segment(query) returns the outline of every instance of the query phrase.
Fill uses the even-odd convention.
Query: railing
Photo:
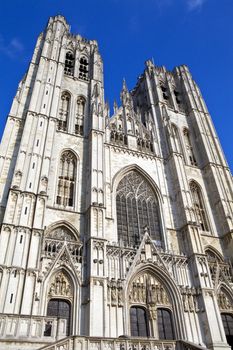
[[[54,344],[48,345],[40,349],[47,350],[176,350],[176,341],[172,341],[164,340],[164,341],[152,339],[142,338],[102,338],[90,337],[72,336],[59,341]]]
[[[66,320],[54,317],[30,316],[2,315],[0,318],[0,338],[2,343],[9,340],[17,342],[33,342],[38,345],[32,348],[38,349],[38,346],[42,346],[43,342],[46,345],[39,349],[48,350],[208,350],[204,347],[184,340],[159,340],[151,338],[137,338],[129,337],[107,338],[80,336],[74,336],[66,337]]]
[[[161,341],[161,340],[141,338],[110,338],[83,337],[79,336],[74,336],[72,337],[68,337],[59,341],[54,344],[50,344],[40,349],[41,350],[208,350],[206,347],[186,341],[182,340],[173,341],[165,340]]]
[[[31,316],[1,315],[0,320],[0,337],[1,341],[6,340],[16,340],[14,341],[23,340],[28,340],[38,342],[43,342],[48,343],[53,342],[66,336],[66,319],[60,319],[55,317]]]

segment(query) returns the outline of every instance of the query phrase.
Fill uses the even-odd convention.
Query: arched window
[[[80,96],[79,96],[77,100],[76,112],[75,127],[75,134],[83,135],[83,124],[85,109],[85,101],[84,97]]]
[[[172,320],[170,311],[166,309],[157,309],[158,330],[159,335],[159,339],[165,339],[170,340],[174,339],[174,334],[172,324]]]
[[[76,158],[72,152],[68,151],[67,151],[62,154],[62,155],[60,159],[59,169],[58,182],[58,186],[56,203],[60,205],[72,207],[74,204],[74,191],[75,187],[76,167]]]
[[[148,323],[146,311],[144,308],[140,307],[131,307],[130,310],[130,322],[131,332],[131,336],[147,337],[149,336]]]
[[[151,237],[159,245],[161,245],[161,233],[159,215],[159,207],[157,198],[152,188],[146,179],[141,176],[137,171],[130,171],[119,183],[117,188],[116,197],[117,220],[118,234],[119,241],[127,245],[138,245],[146,229],[148,231]]]
[[[194,181],[190,183],[190,188],[193,205],[194,210],[196,219],[198,224],[199,224],[202,231],[209,231],[208,222],[203,200],[202,196],[201,191],[198,185],[197,185]]]
[[[179,135],[177,127],[173,124],[172,125],[172,135],[174,143],[174,151],[178,153],[181,153],[181,147]]]
[[[79,78],[84,80],[88,80],[88,62],[86,57],[81,57],[80,59],[79,74]]]
[[[60,104],[59,109],[59,117],[58,126],[58,130],[67,131],[68,118],[69,114],[70,104],[71,97],[69,93],[67,92],[63,92],[61,96]]]
[[[221,315],[224,328],[225,333],[227,340],[228,343],[231,347],[233,350],[233,315],[231,314],[226,313],[222,313]]]
[[[188,164],[193,166],[197,166],[197,164],[195,156],[193,150],[188,129],[185,128],[183,132],[185,145],[186,150],[188,158]]]
[[[73,76],[74,72],[74,54],[70,51],[69,50],[66,54],[65,61],[64,73],[67,75],[72,76]]]
[[[169,94],[168,89],[165,84],[164,82],[160,81],[160,86],[162,93],[163,98],[165,101],[169,101]]]

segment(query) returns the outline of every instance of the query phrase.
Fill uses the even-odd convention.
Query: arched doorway
[[[173,307],[166,289],[160,281],[155,276],[148,272],[144,272],[136,276],[131,282],[129,286],[128,297],[129,306],[130,310],[129,315],[129,331],[131,336],[152,337],[171,340],[175,339],[172,317]]]
[[[231,296],[228,292],[224,287],[221,287],[218,292],[217,299],[222,319],[224,329],[226,337],[228,343],[231,347],[233,350],[233,300]]]
[[[71,306],[70,302],[64,299],[51,299],[48,304],[47,309],[47,316],[53,316],[66,320],[66,335],[70,335],[70,331],[71,313]]]
[[[58,321],[60,318],[60,322],[64,322],[63,334],[67,335],[71,335],[71,323],[73,300],[74,299],[73,292],[73,284],[70,278],[64,270],[60,270],[52,276],[48,292],[48,302],[47,306],[46,315],[52,317],[57,317]],[[48,324],[45,329],[44,336],[49,336],[51,333],[51,326],[52,325]]]

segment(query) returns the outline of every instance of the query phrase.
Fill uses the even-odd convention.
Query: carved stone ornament
[[[233,310],[233,301],[225,294],[223,290],[219,290],[221,291],[218,294],[217,299],[219,307],[222,310],[226,310],[228,311]]]
[[[54,296],[58,297],[62,296],[63,297],[72,297],[72,290],[71,285],[67,277],[63,272],[60,272],[54,276],[51,282],[48,295],[51,297],[55,297]]]
[[[59,227],[46,234],[47,239],[48,238],[51,238],[61,240],[74,241],[75,239],[73,235],[69,229],[64,226],[60,226],[62,227]]]
[[[170,305],[170,303],[169,298],[165,289],[159,281],[157,281],[155,277],[151,275],[146,273],[141,275],[134,279],[134,280],[131,284],[129,291],[129,299],[131,303],[139,303],[151,305]]]
[[[200,294],[201,293],[199,289],[197,288],[182,287],[181,290],[182,297],[184,309],[185,312],[199,312],[200,310],[198,302],[198,297]]]
[[[122,307],[123,305],[123,289],[122,282],[123,281],[119,280],[112,279],[112,280],[108,282],[108,304],[112,306],[117,306]]]

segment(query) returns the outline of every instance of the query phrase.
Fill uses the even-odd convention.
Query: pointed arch
[[[75,296],[80,293],[77,292],[77,285],[74,280],[70,272],[67,268],[62,266],[63,267],[53,270],[48,279],[46,284],[46,301],[44,307],[46,316],[50,316],[57,317],[61,318],[64,323],[65,329],[65,335],[70,335],[72,332],[71,328],[72,326],[72,321],[71,317],[74,310],[77,307],[75,299]],[[51,325],[45,326],[45,331],[44,335],[50,335],[51,329]]]
[[[183,130],[183,137],[185,145],[185,146],[187,157],[188,162],[187,160],[188,165],[195,166],[197,166],[197,163],[196,158],[194,153],[192,144],[191,142],[189,129],[185,127]]]
[[[55,232],[57,236],[57,229],[64,228],[66,232],[66,238],[68,239],[70,235],[70,240],[80,241],[80,236],[78,230],[70,223],[66,221],[62,220],[60,221],[58,221],[48,226],[45,231],[45,237],[52,237],[54,232]]]
[[[75,127],[75,134],[83,135],[83,128],[85,112],[86,103],[86,99],[84,96],[80,95],[81,96],[78,96],[76,103],[76,110]]]
[[[65,90],[61,94],[59,106],[59,115],[58,126],[58,130],[65,131],[67,131],[68,127],[68,123],[70,111],[71,99],[71,93]]]
[[[79,62],[79,78],[83,80],[88,80],[88,60],[87,56],[83,55],[81,55]]]
[[[132,170],[134,170],[141,174],[149,183],[150,185],[153,189],[158,197],[160,203],[163,203],[163,198],[160,190],[158,186],[155,182],[153,178],[142,168],[138,165],[136,164],[132,164],[127,166],[126,166],[118,171],[114,176],[112,182],[112,192],[115,193],[118,185],[121,180],[126,174]]]
[[[206,210],[204,203],[202,190],[200,186],[196,181],[192,180],[191,180],[189,184],[193,206],[194,211],[197,223],[198,223],[202,231],[209,231],[209,222]]]
[[[56,204],[60,205],[64,207],[74,207],[74,202],[75,189],[77,174],[77,158],[73,151],[69,150],[64,150],[61,154],[59,162],[58,177]]]
[[[64,73],[69,76],[73,76],[74,74],[74,63],[75,61],[74,52],[70,50],[66,52],[65,58],[65,62]]]
[[[179,132],[178,126],[173,123],[171,125],[171,130],[173,141],[173,143],[174,151],[178,153],[183,153],[182,150],[180,137]]]
[[[215,248],[212,246],[209,245],[205,247],[205,253],[207,256],[207,260],[211,262],[224,262],[224,259],[220,252]]]
[[[221,313],[231,313],[233,317],[233,293],[231,288],[227,284],[222,282],[222,283],[219,284],[217,291],[217,300],[219,309]]]
[[[126,315],[125,316],[128,321],[128,334],[130,334],[130,319],[129,314],[130,306],[133,305],[144,306],[150,315],[150,319],[157,319],[158,310],[168,310],[171,314],[171,327],[174,338],[179,339],[185,338],[184,320],[182,298],[179,289],[168,273],[158,266],[155,266],[149,263],[150,264],[144,264],[134,269],[133,273],[126,279],[125,298],[126,302],[125,311]],[[135,288],[141,288],[143,285],[143,277],[145,275],[149,276],[150,280],[146,283],[144,283],[145,288],[144,292],[140,291],[142,299],[137,302],[133,301],[134,295],[133,297],[132,287],[136,280]],[[150,336],[154,336],[152,326],[150,324]],[[145,302],[141,302],[143,299],[143,292],[145,297]],[[158,290],[160,295],[158,300],[158,295],[156,290]],[[155,292],[152,290],[154,285]]]
[[[41,276],[41,293],[39,303],[39,309],[42,315],[46,315],[47,311],[47,306],[49,301],[52,297],[57,298],[61,298],[67,300],[71,303],[72,321],[71,327],[73,332],[78,332],[80,325],[80,315],[81,307],[80,309],[81,301],[81,281],[80,276],[77,272],[77,267],[75,267],[73,262],[67,249],[67,247],[63,247],[62,251],[58,255],[54,261],[52,265],[49,266],[49,270],[45,276]],[[56,275],[61,272],[63,272],[68,279],[72,285],[72,295],[68,295],[64,297],[61,295],[56,296],[55,294],[49,296],[50,287],[51,283]],[[66,255],[65,259],[62,258],[65,253]],[[69,261],[66,261],[68,257]]]
[[[118,182],[115,188],[116,208],[116,212],[118,235],[118,240],[121,244],[129,246],[139,245],[144,233],[146,226],[151,237],[156,243],[156,244],[161,246],[163,240],[162,229],[161,211],[158,197],[151,180],[148,181],[149,176],[142,171],[135,165],[121,171],[120,176],[118,176]]]

